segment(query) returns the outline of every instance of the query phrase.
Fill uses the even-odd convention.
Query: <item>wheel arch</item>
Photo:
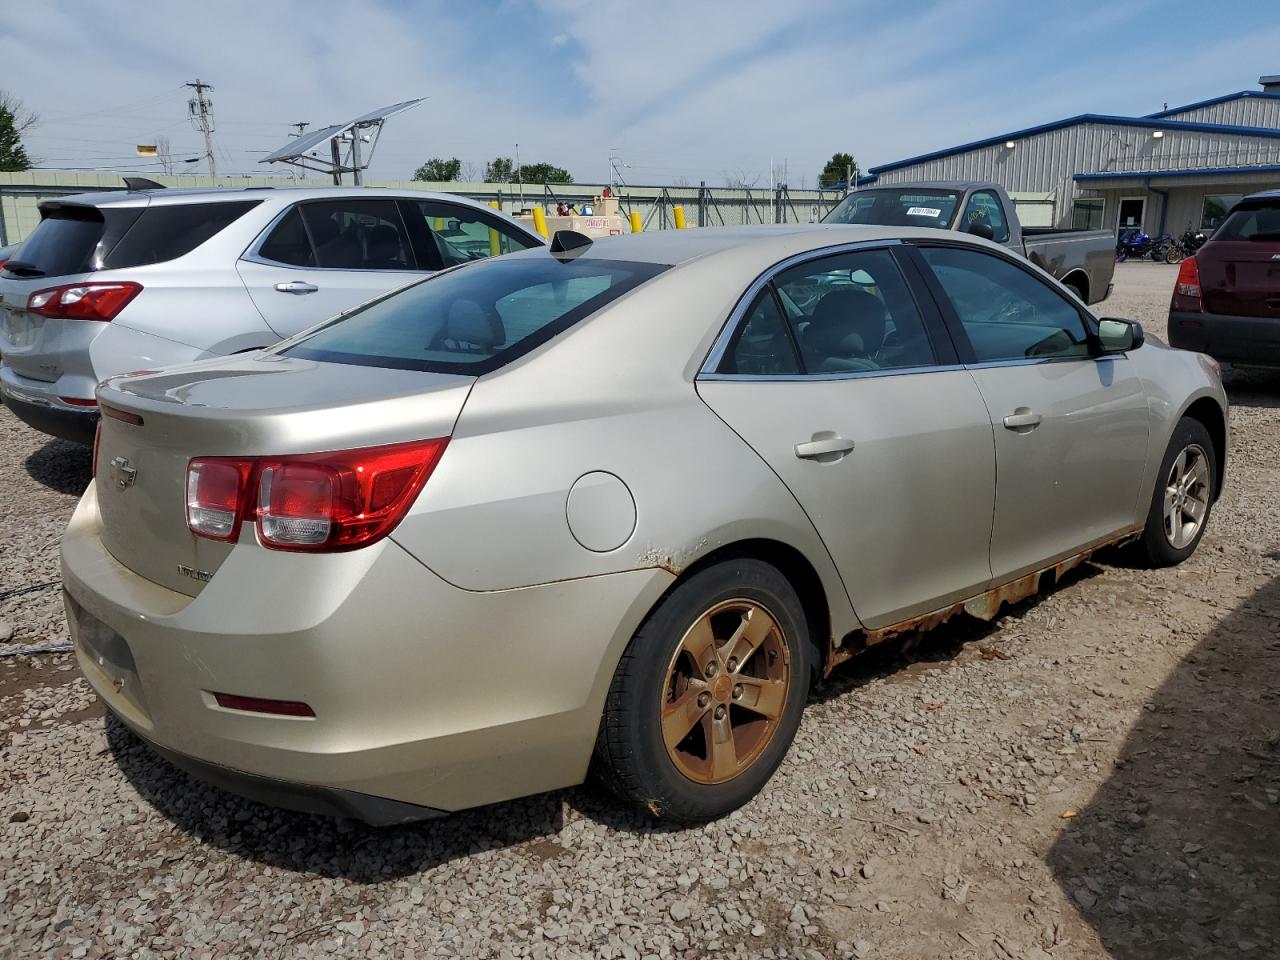
[[[705,554],[682,570],[664,593],[664,597],[690,576],[704,568],[722,561],[738,558],[751,558],[770,564],[784,576],[795,590],[806,615],[810,641],[814,648],[813,669],[815,679],[821,674],[832,639],[832,613],[826,589],[816,568],[803,553],[792,545],[770,538],[748,538],[725,544]]]
[[[1080,268],[1069,272],[1062,278],[1060,282],[1074,291],[1082,302],[1089,304],[1089,279],[1087,273]]]
[[[1224,484],[1227,459],[1227,437],[1226,414],[1219,403],[1212,397],[1202,395],[1191,402],[1180,414],[1178,419],[1191,418],[1201,423],[1209,434],[1215,449],[1216,462],[1214,500],[1220,497]]]

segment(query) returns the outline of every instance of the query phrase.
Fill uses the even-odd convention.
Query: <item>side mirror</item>
[[[983,220],[979,220],[968,223],[967,230],[969,233],[987,240],[994,240],[994,231],[990,224]]]
[[[1139,348],[1144,343],[1144,335],[1141,325],[1135,321],[1117,318],[1101,318],[1098,323],[1098,340],[1101,354],[1105,355],[1122,353]]]

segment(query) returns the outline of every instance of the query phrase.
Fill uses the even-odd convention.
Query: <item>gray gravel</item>
[[[917,642],[846,666],[813,697],[796,743],[774,782],[745,810],[704,828],[676,831],[624,813],[589,788],[526,799],[411,828],[381,830],[269,810],[199,785],[157,759],[103,712],[66,653],[0,658],[0,955],[18,957],[228,956],[577,957],[1139,958],[1280,956],[1280,518],[1280,374],[1234,374],[1230,483],[1197,556],[1177,570],[1131,569],[1120,555],[1086,565],[1048,594],[1013,608],[992,624],[956,620]],[[65,641],[55,563],[57,537],[89,473],[87,452],[36,436],[1,409],[0,648]],[[1107,314],[1134,316],[1159,335],[1174,271],[1159,265],[1125,264]]]

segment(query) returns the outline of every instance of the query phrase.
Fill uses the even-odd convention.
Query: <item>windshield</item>
[[[479,375],[510,362],[667,269],[666,265],[582,258],[568,262],[548,255],[527,258],[486,260],[421,281],[323,327],[284,348],[282,354],[321,361],[401,369]]]
[[[893,226],[929,227],[945,229],[950,227],[962,195],[960,191],[880,188],[852,192],[826,216],[823,222]]]

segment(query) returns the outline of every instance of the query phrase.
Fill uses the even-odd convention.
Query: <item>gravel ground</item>
[[[673,830],[617,810],[588,787],[517,801],[410,828],[382,830],[270,810],[198,784],[156,758],[103,712],[67,654],[0,657],[0,956],[155,956],[648,957],[1069,958],[1274,957],[1280,954],[1280,553],[1280,373],[1230,376],[1232,439],[1229,485],[1198,553],[1179,569],[1132,569],[1119,554],[1085,565],[1049,593],[1014,607],[990,624],[957,620],[908,645],[848,664],[814,695],[794,747],[772,784],[746,809],[703,829]],[[1,409],[0,650],[66,640],[57,585],[57,537],[90,473],[87,452],[31,433]],[[1125,264],[1107,313],[1138,318],[1159,336],[1174,270],[1150,264]]]

